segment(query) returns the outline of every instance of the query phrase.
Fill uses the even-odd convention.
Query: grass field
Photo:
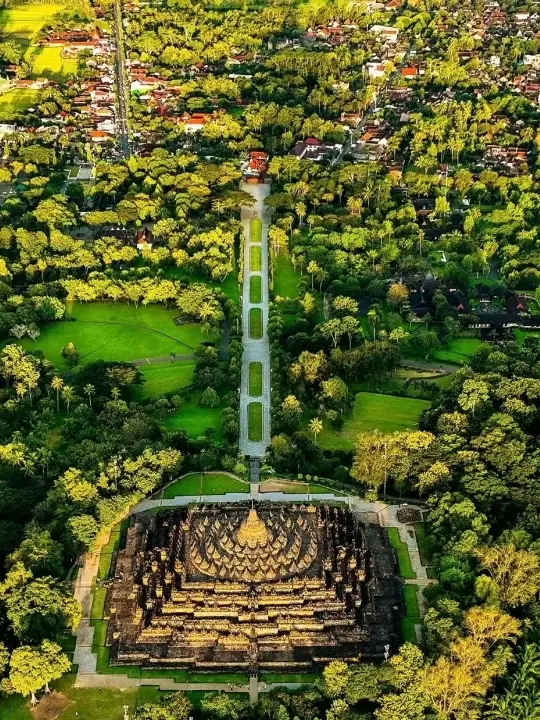
[[[416,643],[417,641],[415,626],[421,623],[421,619],[418,602],[418,596],[419,586],[410,584],[412,585],[404,585],[402,589],[405,608],[405,616],[401,620],[401,624],[403,641]]]
[[[79,351],[81,365],[101,359],[111,361],[127,361],[156,356],[165,356],[173,352],[177,354],[191,354],[203,339],[199,323],[194,323],[178,326],[172,320],[179,315],[178,310],[168,310],[159,305],[138,306],[108,302],[97,302],[87,304],[75,303],[70,306],[70,317],[75,318],[75,322],[65,321],[54,323],[43,328],[37,343],[28,338],[23,338],[19,343],[27,350],[39,348],[59,369],[67,369],[67,365],[61,355],[61,348],[69,342],[74,342]]]
[[[198,396],[195,395],[184,402],[180,409],[167,415],[163,422],[164,426],[170,431],[185,430],[189,438],[196,438],[202,436],[207,428],[214,428],[216,431],[216,438],[220,440],[221,434],[221,407],[211,408],[207,407],[203,407],[198,404]]]
[[[256,442],[262,440],[262,403],[258,402],[253,402],[248,404],[248,440]]]
[[[313,684],[319,679],[319,675],[310,673],[265,673],[261,673],[260,680],[268,684],[273,683],[290,683]]]
[[[253,218],[250,222],[250,238],[251,242],[261,243],[262,239],[262,222],[260,218]]]
[[[249,366],[249,395],[255,397],[261,396],[263,392],[262,366],[262,362],[251,362]]]
[[[318,437],[318,442],[321,447],[328,449],[341,449],[348,450],[353,449],[357,436],[361,433],[376,429],[387,433],[404,430],[416,426],[421,412],[431,406],[430,402],[414,398],[401,397],[365,392],[361,392],[357,394],[351,417],[346,418],[343,428],[339,431],[326,427]]]
[[[295,273],[293,264],[287,254],[280,254],[274,260],[274,283],[273,287],[274,297],[295,298],[298,296],[298,286],[300,279],[300,275]]]
[[[250,279],[250,302],[257,304],[262,302],[262,280],[261,276],[252,276]]]
[[[191,360],[185,360],[160,364],[141,366],[140,370],[145,382],[141,386],[137,386],[134,391],[134,396],[137,402],[159,394],[174,393],[190,384],[192,379],[195,363]]]
[[[249,312],[249,337],[252,339],[261,339],[263,334],[262,321],[263,316],[262,309],[258,308],[251,308]]]
[[[250,249],[250,270],[258,272],[262,270],[262,252],[260,246],[252,246]]]
[[[170,485],[164,488],[162,492],[162,498],[169,499],[178,496],[193,496],[201,494],[201,486],[203,495],[216,495],[235,492],[238,493],[249,492],[249,487],[247,483],[239,479],[220,473],[207,473],[202,476],[202,482],[200,473],[192,473],[183,478],[175,481]]]
[[[38,91],[31,89],[14,89],[4,94],[0,95],[0,114],[14,114],[19,112],[23,112],[34,105]]]
[[[476,338],[456,338],[449,342],[448,348],[441,348],[435,351],[432,356],[433,360],[442,362],[446,362],[459,365],[468,363],[471,357],[482,344],[480,340]]]
[[[412,570],[407,545],[400,539],[398,530],[397,528],[389,527],[387,531],[390,546],[393,548],[396,554],[398,562],[400,576],[404,579],[416,579],[416,573]]]

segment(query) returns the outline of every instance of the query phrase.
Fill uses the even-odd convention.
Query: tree
[[[477,406],[486,402],[489,398],[489,389],[487,384],[481,380],[473,379],[466,379],[463,384],[461,393],[458,398],[458,402],[464,411],[471,411],[473,415]]]
[[[351,474],[358,482],[366,486],[371,492],[376,493],[383,484],[386,488],[386,483],[388,475],[388,437],[377,430],[369,433],[364,433],[358,436],[356,443]]]
[[[314,435],[315,443],[317,443],[317,436],[323,429],[323,425],[321,420],[317,417],[311,420],[309,424],[309,428],[310,432]]]
[[[347,689],[349,681],[349,667],[344,661],[332,661],[323,669],[323,680],[325,693],[331,698],[337,698],[343,696]]]
[[[46,640],[38,647],[22,646],[14,650],[11,656],[9,679],[14,690],[23,695],[31,695],[32,706],[37,703],[35,693],[45,686],[45,692],[49,692],[49,682],[59,678],[70,669],[71,663],[68,657],[62,651],[58,644]]]
[[[373,339],[375,342],[376,336],[376,331],[379,326],[381,321],[379,316],[376,310],[372,308],[368,311],[367,316],[368,322],[373,330]]]
[[[388,289],[387,298],[389,302],[397,306],[401,305],[408,300],[409,292],[407,286],[402,283],[392,283]]]
[[[62,348],[61,353],[71,367],[72,367],[78,364],[80,357],[79,351],[78,350],[73,342],[70,342]]]
[[[66,411],[69,416],[70,403],[74,400],[76,396],[74,391],[72,387],[68,386],[64,386],[62,390],[62,397],[66,404]]]
[[[317,275],[321,272],[321,268],[319,266],[316,262],[312,260],[308,264],[307,268],[307,272],[311,275],[311,288],[313,291],[314,287],[314,279],[315,275]]]
[[[477,581],[477,593],[482,597],[491,597],[506,606],[513,608],[527,604],[540,592],[540,559],[537,553],[523,549],[517,549],[512,543],[478,548],[475,553],[482,569],[486,572],[488,576],[480,576]]]
[[[88,397],[89,407],[92,408],[92,396],[95,395],[95,386],[89,383],[84,386],[83,389],[84,394]]]
[[[284,414],[286,418],[289,423],[293,424],[297,423],[300,419],[302,414],[302,407],[296,396],[291,394],[285,397],[283,401],[281,406]]]
[[[200,405],[204,407],[216,407],[220,404],[220,400],[219,396],[213,388],[209,387],[202,392],[200,400]]]
[[[51,381],[51,385],[52,389],[56,391],[57,403],[57,415],[60,411],[60,391],[64,385],[64,381],[58,376],[54,376]]]

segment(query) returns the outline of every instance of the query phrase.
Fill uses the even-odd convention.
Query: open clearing
[[[262,440],[262,411],[263,407],[261,402],[253,402],[248,404],[248,439],[251,441],[257,442]]]
[[[201,488],[203,495],[210,495],[230,493],[240,493],[249,492],[249,485],[241,480],[221,473],[205,473],[201,478],[201,473],[192,473],[183,478],[175,481],[164,489],[162,493],[162,498],[169,499],[178,496],[192,496],[201,494]]]
[[[221,435],[221,417],[222,407],[211,408],[207,407],[203,407],[198,404],[198,394],[195,394],[184,402],[180,409],[171,413],[164,419],[163,423],[167,430],[172,431],[185,431],[189,438],[196,438],[202,436],[207,428],[213,428],[216,432],[216,439],[220,439]]]
[[[145,382],[141,385],[136,387],[134,393],[135,399],[139,401],[148,398],[167,393],[175,393],[190,384],[195,366],[194,362],[190,360],[172,362],[167,363],[143,366],[139,367]]]
[[[362,392],[357,394],[352,414],[346,418],[343,428],[339,432],[327,426],[318,437],[318,443],[322,448],[350,450],[354,448],[357,436],[361,433],[376,429],[388,433],[403,430],[417,426],[421,412],[430,407],[430,402],[414,398],[399,397],[366,392]]]
[[[38,91],[31,89],[15,89],[1,95],[0,96],[0,115],[6,116],[20,112],[23,112],[34,105],[35,103]]]
[[[262,366],[262,362],[251,362],[249,366],[249,395],[255,397],[261,396],[263,392]]]
[[[456,338],[451,340],[447,348],[441,348],[433,352],[432,359],[436,361],[446,362],[460,365],[467,364],[476,351],[483,343],[477,338]]]
[[[96,302],[87,304],[75,303],[71,305],[69,314],[75,321],[60,321],[44,327],[36,343],[28,337],[18,341],[26,350],[42,349],[49,360],[60,369],[68,369],[67,364],[61,354],[62,347],[72,341],[79,351],[81,365],[101,359],[109,361],[128,361],[156,356],[164,356],[174,353],[178,355],[192,354],[194,350],[203,340],[199,323],[176,326],[173,319],[179,315],[179,310],[168,310],[160,305],[138,306],[108,302]]]
[[[294,298],[298,297],[298,286],[300,279],[300,274],[295,273],[293,265],[288,255],[284,253],[277,256],[273,261],[274,277],[273,291],[275,297]]]

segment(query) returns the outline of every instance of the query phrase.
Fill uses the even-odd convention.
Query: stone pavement
[[[262,458],[270,442],[270,361],[269,344],[267,331],[269,307],[268,266],[268,230],[270,217],[264,205],[264,200],[270,191],[270,185],[264,184],[254,185],[243,183],[241,188],[256,199],[255,205],[249,208],[243,207],[241,212],[244,240],[244,270],[242,300],[243,357],[242,362],[240,394],[240,435],[239,450],[244,455]],[[262,439],[259,443],[248,440],[248,406],[250,402],[261,402],[263,406]],[[261,362],[263,370],[263,397],[250,397],[249,392],[249,366],[251,362]],[[249,314],[251,308],[261,308],[263,317],[262,322],[263,333],[261,339],[256,340],[249,337]],[[250,220],[256,217],[262,219],[262,243],[251,243]],[[251,303],[250,292],[250,279],[255,276],[261,276],[261,303]],[[261,271],[251,271],[250,266],[250,254],[252,245],[261,247]]]

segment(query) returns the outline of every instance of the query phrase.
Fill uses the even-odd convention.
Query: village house
[[[305,140],[298,141],[289,154],[303,160],[310,160],[314,162],[332,161],[342,151],[342,145],[338,144],[325,144],[313,137],[310,137]]]
[[[399,33],[399,29],[388,26],[380,25],[374,25],[370,27],[369,31],[375,35],[379,41],[395,44],[398,40]]]

